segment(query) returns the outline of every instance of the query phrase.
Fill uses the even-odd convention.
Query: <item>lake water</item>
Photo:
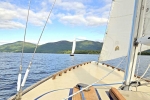
[[[68,54],[47,54],[37,53],[33,61],[27,81],[24,88],[25,88],[40,80],[53,74],[54,73],[70,66],[79,64],[84,62],[93,61],[98,61],[98,59],[99,55],[79,54],[74,55],[76,56],[71,56]],[[20,58],[21,54],[19,53],[0,53],[0,100],[5,100],[16,93],[17,76],[18,74],[20,63]],[[140,56],[141,60],[140,66],[142,65],[139,70],[140,70],[139,75],[143,75],[141,74],[143,73],[150,62],[150,56]],[[23,75],[28,65],[32,55],[33,54],[27,53],[24,54],[23,63],[23,69],[22,71]],[[150,77],[150,70],[146,76],[144,77]],[[117,64],[119,63],[118,61],[114,61],[113,64]],[[122,65],[122,69],[124,69],[123,67]]]

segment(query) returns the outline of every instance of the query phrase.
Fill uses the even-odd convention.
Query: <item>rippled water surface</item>
[[[75,56],[71,56],[68,54],[45,54],[39,53],[41,54],[36,54],[32,64],[28,78],[24,88],[25,88],[40,80],[53,74],[54,73],[70,66],[79,64],[84,62],[91,61],[98,61],[98,59],[99,55],[80,54],[76,54]],[[17,76],[20,64],[20,58],[21,54],[19,53],[0,53],[0,100],[5,100],[9,97],[15,94],[16,92]],[[140,64],[139,75],[143,75],[141,74],[143,73],[150,62],[150,56],[140,56],[141,62]],[[32,55],[33,54],[27,53],[25,55],[24,53],[23,64],[23,69],[22,73],[24,74],[25,71],[28,65]],[[119,60],[114,60],[116,61],[110,62],[110,63],[115,66],[116,65],[119,63]],[[150,70],[149,70],[145,77],[150,77]],[[121,68],[124,69],[125,63],[121,65]]]
[[[38,53],[40,54],[36,54],[32,64],[29,75],[27,81],[25,85],[25,88],[42,79],[51,75],[56,72],[68,67],[74,65],[89,61],[93,60],[96,61],[98,60],[99,55],[80,54],[76,54],[75,56],[71,56],[68,54],[46,54]],[[16,93],[17,75],[19,70],[20,62],[20,58],[21,54],[19,53],[0,53],[0,100],[5,100]],[[27,53],[25,55],[24,53],[23,64],[23,75],[28,65],[32,55],[33,54]]]

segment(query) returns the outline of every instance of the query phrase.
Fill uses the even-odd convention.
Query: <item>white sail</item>
[[[131,31],[132,29],[132,24],[134,9],[134,4],[135,0],[114,0],[112,4],[112,8],[111,10],[109,22],[105,36],[104,41],[103,47],[100,56],[99,61],[106,61],[122,57],[127,55],[129,44]]]
[[[147,0],[146,7],[145,20],[143,30],[143,36],[146,37],[150,37],[150,0]],[[144,45],[143,44],[141,52],[142,51],[150,49],[150,46]],[[150,39],[149,40],[150,42]]]
[[[71,54],[74,55],[75,50],[76,46],[76,39],[73,41],[72,50]]]
[[[145,21],[143,33],[145,35],[143,36],[150,35],[150,0],[147,0],[147,4],[146,2],[147,6],[146,4],[146,10]]]

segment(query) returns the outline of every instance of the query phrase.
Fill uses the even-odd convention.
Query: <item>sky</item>
[[[111,5],[111,0],[56,0],[56,2],[48,22],[41,39],[40,44],[42,44],[50,42],[54,42],[63,40],[72,41],[76,38],[86,40],[98,41],[102,42],[105,33]],[[23,41],[24,39],[25,28],[27,19],[27,15],[29,2],[28,0],[1,0],[0,3],[0,45],[7,43],[9,43],[19,41]],[[47,18],[50,10],[54,1],[55,0],[31,0],[28,25],[27,26],[26,37],[25,42],[37,43]]]

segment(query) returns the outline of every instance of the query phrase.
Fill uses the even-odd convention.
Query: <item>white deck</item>
[[[40,96],[42,95],[44,95],[42,97],[37,100],[61,100],[66,97],[69,96],[69,92],[71,87],[72,89],[76,84],[80,83],[91,84],[99,79],[111,71],[112,71],[112,67],[108,67],[105,65],[103,65],[99,64],[99,65],[91,63],[90,63],[77,67],[76,66],[74,70],[72,67],[71,71],[67,71],[67,73],[65,73],[59,74],[62,76],[57,75],[54,80],[51,78],[47,80],[44,82],[40,82],[40,85],[37,86],[33,88],[32,86],[28,88],[27,93],[26,93],[22,96],[22,100],[34,100]],[[124,72],[116,70],[114,72],[104,79],[97,84],[106,84],[118,82],[122,82],[123,80]],[[147,92],[147,93],[143,93],[139,92],[134,93],[133,95],[139,95],[139,97],[144,98],[145,96],[145,99],[144,100],[147,98],[150,100],[150,92],[150,88],[146,86],[140,86],[142,87],[138,87],[138,91],[140,91]],[[111,87],[111,86],[103,86],[99,87],[96,87],[100,95],[102,100],[110,100],[107,95],[106,92],[107,90],[108,92]],[[132,96],[132,93],[121,91],[122,95],[128,100],[131,98],[132,98],[131,100],[133,100]],[[53,91],[51,90],[56,90],[59,89],[63,89],[65,90],[61,90],[49,93],[47,92]],[[113,85],[113,87],[115,87],[117,88],[121,85]],[[68,88],[70,89],[66,89],[64,88]],[[135,100],[139,100],[141,99],[137,99]],[[46,93],[48,94],[44,94]],[[34,89],[31,89],[32,88]]]

